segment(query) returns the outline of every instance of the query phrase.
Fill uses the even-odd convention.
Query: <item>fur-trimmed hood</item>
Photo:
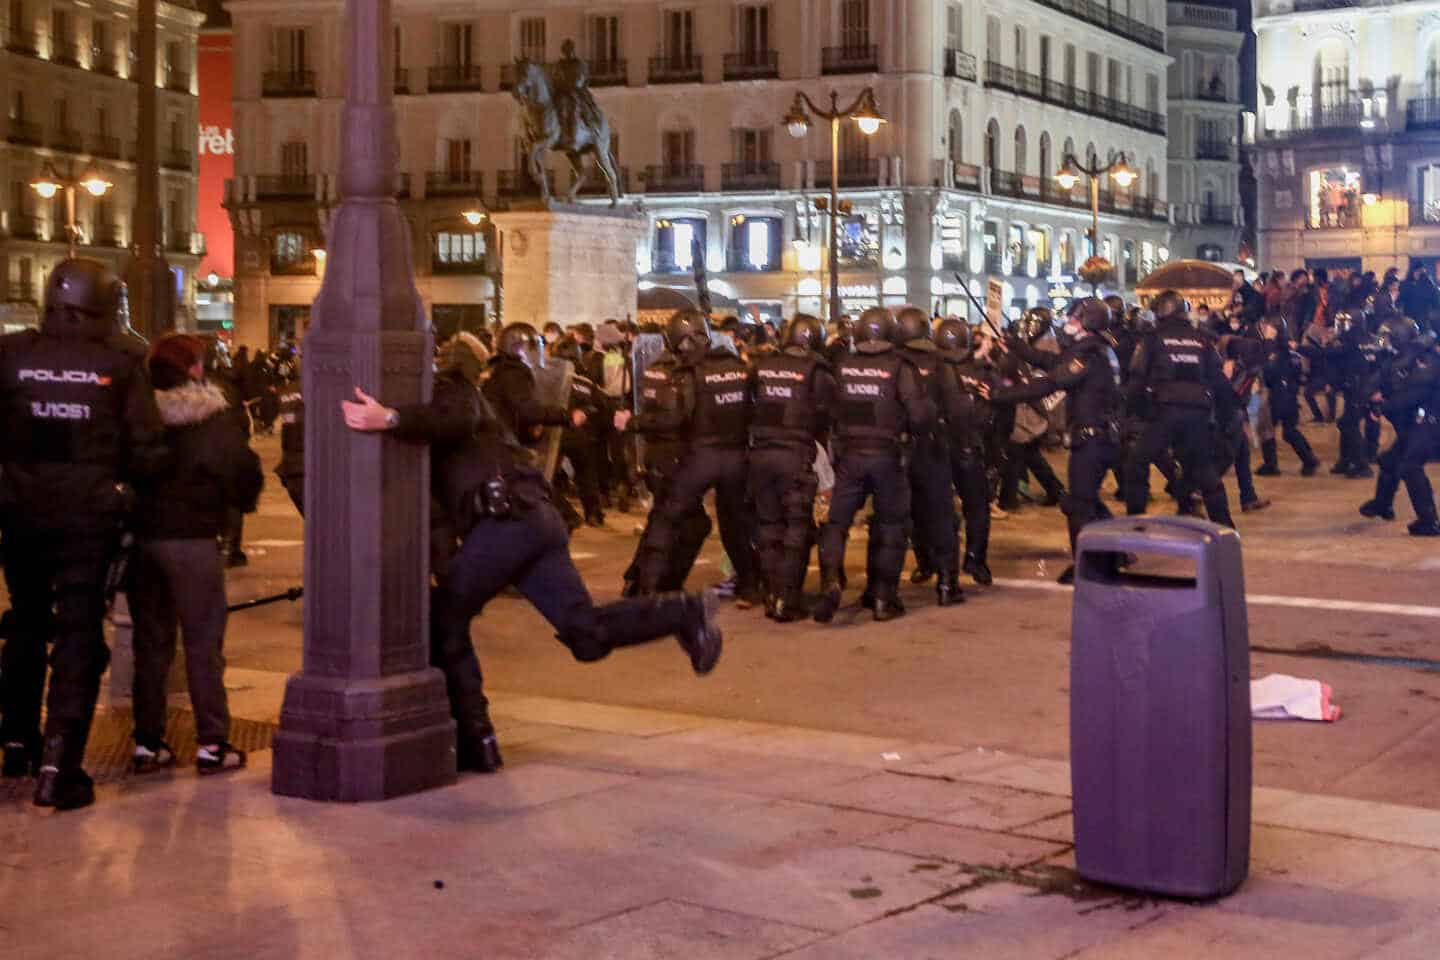
[[[156,390],[155,396],[162,422],[168,427],[178,427],[199,424],[227,410],[230,405],[219,385],[202,381],[192,381],[168,390]]]

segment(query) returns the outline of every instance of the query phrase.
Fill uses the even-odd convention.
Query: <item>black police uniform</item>
[[[758,584],[747,508],[747,458],[751,412],[750,369],[732,351],[714,348],[690,369],[684,379],[686,386],[679,393],[678,415],[690,444],[676,468],[663,498],[658,496],[640,547],[638,584],[641,594],[659,590],[671,566],[671,553],[688,518],[703,510],[703,496],[713,488],[721,539],[735,571],[738,597],[758,599]]]
[[[996,387],[993,368],[976,360],[968,354],[946,354],[945,358],[949,374],[954,378],[956,389],[947,393],[948,400],[945,415],[952,483],[956,494],[960,497],[965,526],[963,569],[983,585],[991,580],[988,568],[988,547],[991,523],[989,489],[984,451],[985,439],[992,418],[989,403],[980,396],[981,389]]]
[[[1393,503],[1401,481],[1407,471],[1413,472],[1418,458],[1423,475],[1424,444],[1433,435],[1432,431],[1416,429],[1424,426],[1436,381],[1440,376],[1440,358],[1424,343],[1406,344],[1390,363],[1382,388],[1384,414],[1394,426],[1396,434],[1391,447],[1379,455],[1377,463],[1379,470],[1374,498],[1360,508],[1361,515],[1394,519]],[[1411,486],[1412,496],[1418,486]]]
[[[1264,382],[1269,393],[1272,422],[1280,426],[1283,438],[1301,460],[1303,475],[1312,475],[1318,469],[1318,461],[1302,432],[1298,429],[1299,407],[1299,395],[1302,373],[1302,357],[1292,350],[1283,335],[1268,343],[1263,372]],[[1273,476],[1279,474],[1276,442],[1273,438],[1262,443],[1262,452],[1265,462],[1256,474],[1260,476]]]
[[[1212,339],[1178,315],[1161,320],[1156,330],[1144,336],[1134,354],[1128,387],[1135,394],[1144,393],[1152,406],[1151,417],[1134,452],[1126,485],[1128,514],[1135,515],[1146,512],[1147,475],[1152,461],[1170,449],[1178,460],[1187,485],[1201,493],[1211,522],[1233,527],[1226,494],[1214,456],[1213,432],[1216,424],[1227,425],[1235,410],[1235,395],[1221,368],[1221,362]]]
[[[280,407],[279,413],[281,457],[275,472],[296,508],[304,516],[304,483],[305,473],[304,454],[305,408],[301,376],[295,375],[282,384],[279,391]]]
[[[828,518],[819,538],[823,598],[815,610],[815,620],[825,622],[832,618],[838,603],[847,536],[855,515],[868,497],[873,499],[874,516],[870,528],[867,592],[875,598],[877,620],[903,613],[898,596],[898,585],[906,551],[911,500],[904,462],[904,441],[907,434],[929,432],[937,415],[913,365],[886,340],[859,343],[854,353],[846,355],[835,365],[838,399],[833,440],[836,478]]]
[[[524,361],[509,353],[499,353],[491,359],[483,387],[484,395],[503,425],[528,449],[537,443],[541,432],[546,426],[562,427],[569,423],[568,411],[559,406],[547,405],[538,397],[534,372]]]
[[[1425,471],[1425,463],[1440,459],[1440,358],[1432,346],[1417,363],[1417,372],[1411,375],[1416,381],[1415,390],[1419,393],[1423,381],[1429,381],[1429,389],[1421,405],[1415,411],[1410,440],[1398,465],[1398,473],[1407,490],[1416,518],[1409,528],[1410,534],[1420,536],[1440,536],[1440,519],[1437,515],[1433,489]]]
[[[1137,397],[1129,391],[1129,381],[1134,355],[1142,339],[1140,331],[1114,325],[1100,335],[1115,352],[1120,368],[1122,394],[1126,397],[1121,422],[1121,457],[1113,471],[1117,486],[1117,500],[1127,500],[1127,479],[1150,411],[1145,397]],[[1164,451],[1154,451],[1152,464],[1167,482],[1167,492],[1181,500],[1180,470],[1167,447]],[[1144,498],[1149,496],[1149,469],[1145,473]]]
[[[644,438],[644,468],[646,480],[652,499],[652,506],[634,558],[624,576],[627,596],[639,589],[640,562],[660,505],[668,499],[676,472],[688,452],[689,439],[686,433],[694,389],[693,368],[681,363],[673,353],[662,354],[643,371],[639,388],[639,409],[627,427]],[[711,521],[703,506],[695,506],[673,529],[673,541],[668,547],[671,562],[665,577],[658,585],[661,590],[677,590],[683,585],[711,529]]]
[[[103,635],[106,581],[130,498],[122,486],[155,474],[165,459],[161,423],[140,356],[112,335],[114,316],[96,320],[90,329],[47,316],[40,329],[0,337],[0,470],[0,525],[3,529],[3,556],[11,606],[10,627],[0,666],[0,697],[7,772],[22,773],[40,764],[40,711],[48,642],[53,641],[44,746],[45,763],[59,769],[61,794],[89,794],[90,787],[81,765],[103,673],[110,657]]]
[[[1361,324],[1356,323],[1337,338],[1332,345],[1328,368],[1339,387],[1344,404],[1338,423],[1340,447],[1336,471],[1357,478],[1370,477],[1369,463],[1372,457],[1365,433],[1366,426],[1371,420],[1371,398],[1380,386],[1380,374],[1384,359],[1385,347],[1380,338],[1365,331]]]
[[[1020,509],[1019,486],[1027,471],[1045,492],[1043,504],[1052,506],[1062,501],[1066,491],[1043,453],[1043,434],[1023,441],[1015,439],[1016,409],[1015,405],[1006,405],[996,417],[997,428],[1005,431],[1000,439],[1003,458],[999,466],[1000,474],[999,504],[1002,509],[1012,511]],[[1061,354],[1040,350],[1022,339],[1012,338],[1007,342],[1012,349],[1000,358],[997,365],[1002,376],[1012,382],[1023,383],[1045,379],[1036,371],[1043,371],[1052,366]],[[1048,410],[1035,408],[1037,414],[1048,419]]]
[[[1068,491],[1062,505],[1067,518],[1072,554],[1080,530],[1093,519],[1107,519],[1111,515],[1100,498],[1100,484],[1119,457],[1119,421],[1121,402],[1118,361],[1109,345],[1097,335],[1083,336],[1056,358],[1050,368],[1051,377],[1000,389],[992,393],[992,402],[1010,404],[1034,401],[1061,390],[1068,392],[1067,421],[1067,438],[1070,449],[1068,469]]]
[[[773,619],[794,620],[800,604],[814,530],[814,502],[819,487],[814,468],[817,446],[827,435],[837,389],[833,372],[824,356],[799,346],[758,358],[753,370],[754,413],[752,418],[749,486],[756,517],[755,533],[757,561],[771,598],[766,611]]]
[[[708,672],[719,655],[720,636],[700,596],[669,595],[627,600],[596,607],[570,557],[566,525],[553,504],[551,491],[529,454],[512,439],[479,393],[461,374],[445,373],[436,378],[432,403],[400,408],[393,432],[399,439],[432,446],[432,493],[461,543],[431,595],[432,664],[444,672],[456,726],[461,769],[494,770],[500,763],[469,625],[491,599],[512,585],[556,628],[558,639],[582,662],[600,660],[615,648],[679,634],[697,672]]]
[[[572,410],[578,409],[585,414],[586,422],[578,427],[571,422],[567,423],[562,433],[560,453],[570,461],[575,475],[575,487],[583,509],[585,522],[595,526],[603,525],[600,478],[601,460],[605,452],[605,424],[612,419],[614,412],[608,399],[592,380],[578,372],[578,366],[571,379],[569,403]]]
[[[959,383],[948,368],[937,346],[931,340],[911,340],[902,346],[900,352],[914,367],[930,405],[937,415],[929,429],[912,434],[909,452],[909,478],[911,486],[911,529],[921,582],[930,572],[936,574],[938,596],[942,605],[964,599],[957,582],[960,564],[958,523],[954,508],[953,479],[948,438],[944,416],[960,404]]]

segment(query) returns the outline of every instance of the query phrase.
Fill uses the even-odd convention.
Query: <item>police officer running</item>
[[[888,621],[904,614],[897,589],[907,547],[907,530],[911,500],[904,462],[904,436],[929,432],[937,415],[912,363],[895,349],[896,327],[888,310],[872,307],[863,313],[854,328],[855,352],[842,357],[835,366],[839,397],[834,436],[836,478],[828,518],[820,537],[821,596],[812,616],[816,622],[830,623],[841,602],[845,546],[851,524],[867,497],[873,498],[874,517],[871,523],[868,557],[866,599],[872,601],[875,621]]]
[[[502,765],[470,631],[470,622],[493,597],[514,585],[556,629],[558,638],[581,663],[602,659],[614,649],[674,635],[685,649],[697,674],[708,673],[720,658],[722,634],[714,619],[713,601],[696,595],[671,594],[595,605],[570,557],[566,525],[553,504],[550,488],[527,452],[517,444],[477,389],[462,375],[451,369],[437,377],[431,403],[388,409],[356,388],[356,401],[342,404],[346,425],[357,431],[388,431],[404,441],[432,446],[432,492],[460,541],[459,549],[431,595],[431,662],[444,672],[457,730],[458,768],[491,773]]]
[[[1221,359],[1208,333],[1196,329],[1187,318],[1183,299],[1172,289],[1159,294],[1152,307],[1157,321],[1156,329],[1142,337],[1133,357],[1128,387],[1134,395],[1147,394],[1152,412],[1136,447],[1126,484],[1127,511],[1131,516],[1146,512],[1147,476],[1152,461],[1167,451],[1174,451],[1187,485],[1202,495],[1210,521],[1233,527],[1226,493],[1214,458],[1213,415],[1226,425],[1235,411],[1236,397],[1221,368]]]
[[[158,413],[141,358],[116,332],[122,285],[106,266],[94,260],[70,258],[57,266],[47,280],[41,328],[0,337],[0,467],[0,522],[13,625],[3,655],[3,732],[5,776],[39,773],[33,803],[63,810],[86,806],[94,800],[93,782],[81,765],[103,674],[110,656],[103,637],[107,573],[116,555],[121,525],[133,498],[128,486],[157,472],[165,456]],[[39,724],[47,642],[54,640],[43,744]]]
[[[1062,390],[1068,393],[1067,416],[1067,437],[1070,453],[1068,468],[1068,491],[1062,507],[1067,517],[1072,556],[1080,530],[1092,520],[1111,516],[1100,498],[1100,483],[1119,458],[1120,391],[1118,361],[1109,345],[1099,336],[1109,322],[1110,311],[1099,299],[1087,298],[1071,314],[1063,331],[1072,342],[1062,354],[1053,356],[1020,346],[1024,359],[1051,372],[1049,377],[998,389],[981,388],[981,395],[998,404],[1014,404],[1034,401]],[[1063,585],[1074,581],[1073,562],[1058,578]]]
[[[1395,441],[1378,459],[1379,470],[1374,497],[1359,508],[1360,515],[1391,521],[1395,519],[1393,504],[1401,481],[1408,476],[1413,482],[1407,484],[1418,520],[1411,525],[1411,534],[1428,536],[1433,507],[1416,498],[1418,493],[1428,493],[1428,481],[1422,486],[1419,481],[1424,479],[1423,465],[1428,455],[1427,446],[1433,435],[1426,422],[1440,376],[1440,356],[1435,353],[1433,336],[1420,336],[1418,326],[1410,318],[1398,317],[1385,323],[1381,333],[1395,353],[1387,365],[1381,386],[1372,399],[1381,403],[1385,415],[1395,428]]]
[[[749,487],[755,510],[757,559],[767,590],[765,608],[766,616],[779,622],[793,622],[803,616],[803,588],[814,531],[814,504],[818,483],[814,468],[817,442],[824,444],[837,388],[831,367],[824,355],[824,329],[818,318],[800,313],[793,318],[782,337],[782,350],[759,357],[753,368],[754,413],[752,418]]]

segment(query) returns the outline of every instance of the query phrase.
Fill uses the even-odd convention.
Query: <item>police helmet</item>
[[[668,320],[664,332],[664,338],[668,350],[680,358],[708,350],[710,339],[710,331],[708,321],[704,314],[693,308],[677,310]]]
[[[1156,297],[1151,303],[1151,311],[1157,324],[1173,319],[1182,318],[1188,313],[1188,309],[1183,298],[1176,290],[1165,290]]]
[[[894,336],[895,323],[889,310],[879,307],[873,307],[864,311],[854,325],[853,335],[856,343],[865,343],[890,341]]]
[[[1076,311],[1076,317],[1082,329],[1094,333],[1102,332],[1109,327],[1111,316],[1110,308],[1101,300],[1091,297],[1081,301]]]
[[[544,367],[545,350],[539,333],[530,323],[516,322],[507,325],[501,330],[496,345],[496,355],[508,355],[520,360],[530,366]]]
[[[1027,343],[1032,345],[1053,329],[1054,317],[1053,311],[1049,307],[1037,306],[1026,311],[1016,325],[1016,333]]]
[[[956,356],[968,352],[971,348],[971,332],[967,323],[957,319],[947,319],[941,323],[935,334],[935,342],[942,352],[948,355]]]
[[[76,339],[103,339],[116,333],[122,286],[113,272],[101,262],[86,258],[70,258],[55,266],[46,282],[41,330],[47,335]]]
[[[782,342],[784,348],[798,348],[810,351],[818,351],[823,348],[825,339],[823,327],[819,319],[811,315],[802,313],[794,316],[785,329]]]
[[[901,309],[898,314],[896,324],[897,328],[896,337],[900,342],[905,343],[916,341],[931,341],[932,333],[929,317],[923,310],[913,306],[908,306]]]

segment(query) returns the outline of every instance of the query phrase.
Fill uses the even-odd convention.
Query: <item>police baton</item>
[[[304,591],[303,586],[291,588],[282,593],[274,595],[241,602],[227,606],[227,612],[236,612],[284,601],[296,602],[303,597]]]
[[[989,317],[987,309],[970,290],[959,272],[955,272],[954,275],[961,288],[972,303],[977,309],[987,325],[997,339],[1003,340],[1003,335],[995,326]]]

